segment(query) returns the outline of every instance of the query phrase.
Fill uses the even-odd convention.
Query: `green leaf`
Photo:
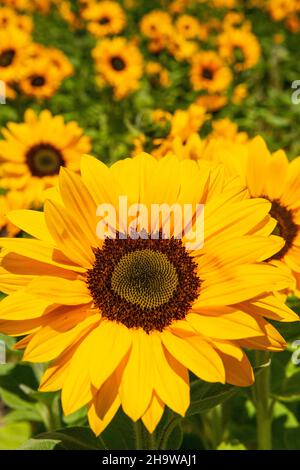
[[[285,402],[292,402],[299,401],[300,399],[300,371],[296,371],[291,377],[287,378],[284,382],[281,390],[276,394],[274,396],[278,399]]]
[[[135,426],[132,420],[125,415],[120,409],[112,421],[102,434],[100,438],[106,449],[115,450],[136,449],[136,435]]]
[[[213,384],[204,382],[200,380],[198,380],[191,383],[191,403],[189,408],[187,412],[187,416],[191,416],[195,414],[202,413],[214,407],[237,394],[241,389],[237,387],[231,385]]]
[[[22,422],[18,423],[11,423],[6,425],[0,429],[0,450],[14,450],[18,448],[22,443],[28,439],[31,433],[30,425],[26,422]]]
[[[39,412],[35,407],[30,407],[32,408],[25,408],[14,410],[5,415],[4,420],[5,423],[13,423],[22,421],[41,422],[42,422],[42,418],[40,413]]]
[[[40,439],[42,440],[34,439],[30,439],[22,445],[20,446],[18,450],[52,450],[56,448],[60,441],[51,439]]]
[[[25,446],[28,450],[32,448],[33,445],[37,449],[39,445],[52,445],[55,441],[55,445],[53,448],[64,450],[98,450],[105,449],[101,442],[88,427],[74,427],[40,434],[29,441],[30,442],[25,443]],[[24,449],[24,446],[21,447]]]

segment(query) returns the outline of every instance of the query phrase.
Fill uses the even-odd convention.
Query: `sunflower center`
[[[15,50],[13,49],[6,49],[8,50],[4,50],[0,55],[0,67],[7,67],[12,64],[13,60],[15,56]]]
[[[102,25],[108,24],[110,21],[110,19],[108,17],[104,16],[102,17],[98,20],[98,22],[101,26]]]
[[[295,224],[292,211],[287,208],[281,204],[279,200],[273,200],[270,215],[277,221],[277,225],[273,233],[280,236],[285,240],[285,244],[283,248],[276,254],[270,259],[281,259],[288,252],[292,245],[294,240],[298,233],[298,226]]]
[[[213,73],[211,69],[207,67],[206,67],[202,69],[202,77],[207,80],[212,80],[213,78]]]
[[[60,166],[64,166],[64,160],[60,151],[56,148],[50,144],[39,144],[34,146],[27,152],[26,157],[27,163],[33,176],[43,177],[44,176],[51,176],[59,173]]]
[[[149,309],[158,307],[167,302],[173,295],[176,289],[178,282],[178,278],[176,270],[165,254],[148,249],[143,250],[137,250],[122,257],[114,270],[111,280],[111,287],[119,296],[131,303],[138,305],[143,309],[147,308]]]
[[[126,65],[124,60],[120,57],[116,56],[111,59],[111,64],[114,70],[119,71],[121,71],[125,69]]]
[[[184,319],[198,295],[201,283],[196,271],[196,265],[193,259],[188,253],[180,240],[158,238],[154,239],[135,239],[118,237],[114,239],[106,238],[101,249],[95,248],[95,262],[93,268],[87,272],[87,284],[93,298],[95,306],[100,310],[104,318],[122,323],[129,328],[142,328],[148,333],[155,330],[161,331],[174,321]]]
[[[45,78],[42,76],[36,75],[31,78],[31,85],[34,87],[42,87],[45,83]]]

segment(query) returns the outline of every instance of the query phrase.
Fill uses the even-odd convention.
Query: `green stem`
[[[149,433],[140,420],[134,423],[134,424],[136,439],[136,450],[155,450],[156,446],[155,442],[154,435]]]
[[[265,366],[257,375],[254,386],[254,395],[256,410],[257,433],[258,449],[261,450],[272,450],[272,431],[271,426],[272,422],[270,404],[270,366]],[[270,353],[266,351],[256,351],[256,364],[258,367],[268,363],[270,359]]]
[[[169,438],[173,431],[176,427],[178,424],[179,419],[177,416],[173,416],[168,423],[163,433],[159,443],[158,445],[158,449],[161,450],[166,450]]]

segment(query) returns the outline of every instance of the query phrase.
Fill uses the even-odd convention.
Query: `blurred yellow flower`
[[[143,74],[143,58],[138,48],[131,42],[126,41],[126,38],[106,39],[99,42],[92,52],[95,62],[96,69],[101,78],[105,80],[105,82],[113,87],[115,99],[121,99],[139,88],[139,82]]]
[[[222,92],[226,91],[232,80],[232,73],[215,51],[201,51],[192,57],[191,64],[190,77],[193,88],[198,91],[201,90],[205,90],[210,93]]]
[[[230,29],[219,35],[218,39],[219,51],[221,57],[229,63],[234,65],[235,69],[240,72],[254,67],[259,62],[261,50],[258,40],[254,34],[249,31],[242,29]]]
[[[96,37],[100,38],[111,35],[119,34],[124,28],[126,23],[126,19],[124,11],[120,5],[114,1],[106,0],[99,2],[91,2],[81,12],[82,17],[88,22],[87,27],[88,31]]]

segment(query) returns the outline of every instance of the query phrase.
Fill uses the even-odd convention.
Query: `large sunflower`
[[[82,14],[83,18],[88,21],[87,29],[88,29],[90,33],[99,38],[111,35],[119,34],[124,28],[126,23],[126,19],[124,11],[118,3],[114,1],[102,1],[98,3],[90,3],[83,9]]]
[[[215,51],[203,51],[198,53],[192,58],[191,63],[190,79],[194,89],[197,90],[205,90],[210,93],[222,92],[227,89],[232,79],[232,73]]]
[[[223,178],[220,174],[211,179],[210,164],[176,160],[176,156],[157,161],[145,153],[135,158],[120,161],[108,168],[91,156],[82,157],[81,177],[63,168],[59,178],[59,191],[50,194],[43,212],[15,211],[9,215],[10,221],[37,239],[1,239],[2,251],[0,288],[10,295],[0,303],[0,330],[11,335],[28,335],[19,342],[19,347],[26,347],[24,359],[33,362],[53,361],[42,378],[40,389],[46,391],[62,389],[62,406],[67,415],[88,403],[90,426],[98,435],[111,420],[121,404],[126,414],[134,420],[141,418],[151,433],[160,421],[165,405],[183,416],[189,405],[189,369],[202,380],[247,386],[253,382],[253,371],[241,346],[278,351],[285,347],[284,339],[263,317],[286,321],[297,318],[271,291],[285,288],[289,282],[288,276],[277,268],[262,261],[273,254],[284,244],[278,236],[266,237],[274,225],[267,215],[272,204],[260,199],[246,199],[240,190],[224,191]],[[182,239],[159,237],[168,220],[157,218],[150,229],[158,237],[146,238],[150,231],[146,218],[139,218],[139,226],[144,237],[122,237],[127,227],[119,207],[119,195],[128,197],[128,203],[156,204],[188,204],[205,203],[205,248],[188,250],[189,231]],[[102,203],[114,205],[120,217],[117,236],[99,240],[96,235],[96,208]],[[171,235],[176,235],[179,225],[171,224]]]
[[[93,56],[95,60],[97,71],[105,82],[112,86],[114,90],[114,94],[117,99],[122,99],[129,93],[139,88],[139,81],[143,73],[143,58],[138,48],[133,43],[129,42],[124,38],[115,38],[110,40],[108,39],[101,41],[93,50]]]
[[[81,154],[90,150],[90,139],[83,135],[83,131],[75,122],[65,123],[61,116],[52,116],[50,112],[44,109],[38,117],[32,110],[26,110],[23,123],[7,123],[7,129],[1,129],[4,139],[0,141],[0,158],[1,186],[8,189],[29,190],[33,204],[40,204],[42,200],[43,189],[54,185],[61,165],[76,171],[79,171],[79,163]]]

